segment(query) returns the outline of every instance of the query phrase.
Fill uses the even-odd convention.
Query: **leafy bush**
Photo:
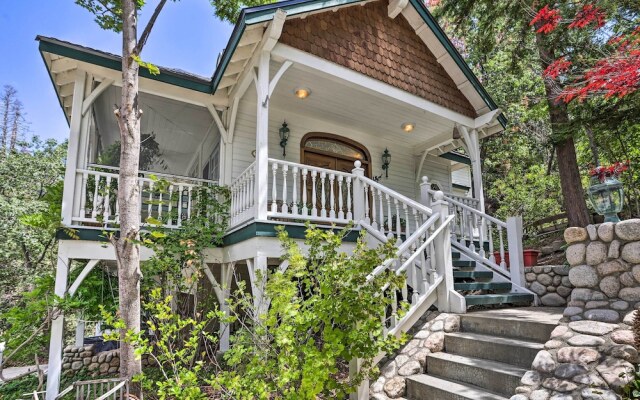
[[[368,280],[372,270],[395,253],[393,243],[387,243],[375,249],[369,249],[362,235],[359,239],[351,256],[341,251],[342,235],[308,226],[305,239],[306,255],[281,227],[278,234],[284,250],[285,271],[278,270],[268,275],[264,299],[258,299],[258,304],[270,300],[269,308],[257,306],[253,298],[240,293],[230,303],[232,313],[239,319],[246,313],[260,316],[243,322],[243,327],[232,338],[232,347],[224,356],[229,368],[212,377],[211,383],[214,387],[228,391],[236,398],[269,399],[295,399],[338,398],[354,391],[361,381],[375,373],[372,359],[382,351],[391,351],[399,346],[401,340],[384,334],[381,318],[387,314],[393,300],[390,294],[397,290],[404,278],[390,272]],[[363,359],[361,373],[350,378],[346,377],[346,365],[353,359]],[[263,315],[257,310],[266,310]]]

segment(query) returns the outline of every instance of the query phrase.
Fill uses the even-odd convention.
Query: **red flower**
[[[629,165],[629,159],[625,163],[617,162],[611,165],[607,166],[599,166],[590,170],[588,175],[592,177],[597,177],[600,182],[604,182],[607,177],[611,177],[618,178],[620,174],[628,169]]]
[[[538,27],[536,31],[538,33],[542,33],[547,34],[553,31],[557,26],[561,19],[560,12],[556,9],[552,9],[547,5],[539,10],[535,17],[531,20],[530,24],[531,26],[535,25]]]
[[[600,28],[604,25],[606,16],[604,11],[600,8],[591,4],[583,6],[581,10],[577,13],[574,19],[568,27],[571,28],[583,28],[587,26],[594,21],[596,28]]]

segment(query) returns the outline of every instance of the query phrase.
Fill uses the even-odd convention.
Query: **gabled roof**
[[[360,3],[366,3],[372,0],[289,0],[243,9],[226,48],[220,58],[219,64],[213,76],[212,82],[213,90],[218,90],[227,68],[246,30],[256,25],[263,24],[273,19],[278,9],[286,11],[287,18],[305,16],[309,14],[348,6]],[[497,109],[497,105],[486,91],[478,79],[429,11],[421,0],[408,0],[409,4],[414,8],[421,19],[432,32],[451,58],[457,67],[464,75],[473,89],[482,100],[489,111]],[[506,118],[502,115],[498,118],[504,127]]]
[[[234,84],[228,76],[235,73],[237,78],[244,69],[253,51],[262,37],[262,30],[276,15],[277,10],[284,10],[288,18],[298,18],[314,13],[360,4],[368,3],[373,0],[288,0],[265,5],[243,9],[237,22],[227,45],[220,57],[218,65],[211,79],[170,68],[160,67],[162,74],[152,75],[145,69],[139,69],[141,77],[208,94],[216,94],[222,88]],[[415,11],[418,17],[433,34],[446,53],[466,79],[464,84],[467,98],[471,92],[477,103],[482,100],[484,113],[498,108],[475,75],[421,0],[405,0]],[[114,70],[121,70],[121,57],[116,55],[49,37],[39,36],[35,39],[40,42],[39,49],[44,58],[45,53],[89,63]],[[507,121],[502,114],[499,119],[503,127]],[[237,60],[231,69],[229,67],[233,59]],[[243,54],[239,54],[239,46]]]

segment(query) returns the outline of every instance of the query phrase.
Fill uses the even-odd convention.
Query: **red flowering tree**
[[[590,96],[616,97],[621,98],[640,89],[640,27],[637,14],[620,17],[619,15],[608,19],[604,0],[577,4],[563,15],[560,4],[546,5],[538,10],[530,24],[535,27],[537,33],[547,35],[564,28],[566,35],[589,36],[598,49],[596,57],[590,57],[572,47],[571,52],[552,61],[544,71],[545,78],[554,81],[562,87],[557,96],[557,101],[570,102],[574,100],[581,101]]]

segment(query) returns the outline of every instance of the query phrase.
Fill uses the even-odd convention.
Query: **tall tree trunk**
[[[595,167],[600,165],[598,148],[596,143],[594,133],[590,126],[586,125],[588,126],[585,126],[585,131],[587,135]]]
[[[128,330],[140,332],[140,284],[141,276],[140,265],[139,232],[140,227],[139,200],[140,195],[137,180],[139,165],[140,141],[140,121],[141,113],[138,102],[138,91],[139,81],[138,74],[139,66],[132,56],[137,56],[137,13],[135,0],[124,0],[122,4],[123,12],[122,84],[121,102],[117,115],[121,139],[120,165],[118,195],[120,234],[114,244],[117,256],[119,283],[119,304],[120,314]],[[135,359],[133,346],[124,339],[126,331],[123,331],[120,346],[120,377],[130,378],[141,372],[141,361]]]
[[[567,213],[569,226],[578,226],[583,227],[589,224],[589,215],[585,199],[578,167],[574,141],[572,136],[567,131],[569,117],[566,104],[558,102],[557,98],[560,90],[550,79],[544,79],[545,90],[549,111],[552,133],[555,138],[554,144],[556,151],[559,174],[565,209]],[[536,33],[536,43],[542,69],[546,69],[551,61],[555,59],[552,50],[548,50],[541,35]]]

